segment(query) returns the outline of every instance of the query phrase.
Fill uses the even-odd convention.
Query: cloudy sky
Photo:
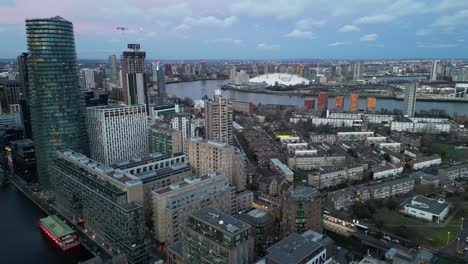
[[[11,58],[26,50],[25,28],[24,23],[25,18],[49,17],[59,15],[74,23],[78,58],[104,58],[113,53],[119,54],[125,42],[138,42],[147,53],[147,57],[155,59],[293,59],[310,58],[329,59],[430,58],[468,58],[468,0],[261,0],[0,0],[0,58]],[[129,28],[124,34],[116,29],[119,25]]]

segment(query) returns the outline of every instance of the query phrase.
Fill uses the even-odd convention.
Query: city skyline
[[[160,1],[82,1],[78,4],[68,1],[43,1],[39,3],[19,0],[2,0],[0,4],[0,32],[9,36],[1,45],[0,58],[13,58],[25,50],[24,20],[31,17],[51,17],[59,15],[75,24],[78,57],[82,59],[102,59],[122,51],[127,43],[139,43],[144,46],[149,58],[174,60],[181,59],[364,59],[407,58],[467,58],[466,40],[468,32],[462,28],[468,24],[468,2],[449,0],[433,3],[429,1],[388,0],[370,1],[366,0],[330,2],[320,0],[312,2],[299,0],[288,3],[282,0],[273,0],[267,3],[242,0],[221,2],[208,0],[199,2],[183,1],[168,2]],[[125,36],[115,27],[126,27]]]

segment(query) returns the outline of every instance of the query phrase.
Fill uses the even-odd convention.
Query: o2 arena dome
[[[250,79],[249,82],[256,83],[265,83],[269,86],[273,86],[277,84],[280,85],[290,86],[301,85],[309,85],[310,81],[309,80],[294,74],[278,73],[272,73],[270,74],[264,75],[260,75],[256,77]]]

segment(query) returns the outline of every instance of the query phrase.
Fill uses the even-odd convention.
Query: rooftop
[[[219,172],[212,172],[200,177],[196,176],[192,176],[184,178],[184,181],[182,181],[178,183],[174,183],[169,186],[164,187],[153,191],[153,193],[157,194],[158,195],[163,195],[172,191],[181,189],[194,184],[199,183],[212,178],[217,177],[224,175],[223,173]]]
[[[190,214],[195,218],[201,220],[205,222],[216,229],[233,234],[237,234],[251,228],[250,225],[236,218],[217,209],[209,207],[207,207]]]
[[[267,250],[268,254],[266,258],[271,260],[277,263],[286,263],[290,264],[301,263],[308,257],[317,253],[322,247],[319,243],[315,242],[297,234],[291,234],[286,238],[280,241],[271,247]]]
[[[293,74],[269,73],[271,74],[265,75],[261,75],[250,79],[249,82],[260,83],[265,83],[269,86],[273,86],[277,83],[280,85],[285,85],[287,86],[304,84],[308,85],[310,82],[309,80]]]
[[[416,196],[411,199],[412,200],[408,200],[404,203],[407,203],[403,206],[406,207],[417,209],[423,211],[428,212],[435,215],[440,215],[446,208],[450,206],[449,203],[445,202],[446,201],[442,199],[438,200],[433,199],[422,196]]]
[[[95,176],[102,176],[99,178],[116,183],[121,183],[118,185],[125,186],[130,186],[138,184],[141,184],[141,181],[136,177],[119,169],[115,169],[109,165],[105,165],[95,161],[80,153],[75,152],[71,150],[66,150],[62,151],[57,151],[58,157],[66,160],[78,166],[86,168],[88,170],[92,171]]]
[[[271,222],[274,221],[274,218],[266,212],[259,209],[254,209],[246,213],[242,214],[241,214],[237,217],[253,225],[263,225]]]
[[[298,202],[307,202],[315,199],[316,198],[321,196],[321,193],[316,188],[308,186],[296,186],[296,187],[285,194],[284,197],[289,200],[292,200]]]
[[[40,219],[40,221],[48,230],[52,232],[54,236],[58,238],[74,233],[74,230],[72,229],[67,225],[59,218],[55,215],[53,215],[48,217]]]

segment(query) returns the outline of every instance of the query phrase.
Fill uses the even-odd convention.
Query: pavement
[[[460,257],[465,259],[465,261],[468,261],[468,244],[467,240],[468,236],[468,219],[464,219],[462,225],[460,234],[454,239],[451,242],[450,241],[446,247],[440,249],[439,252],[440,252],[445,255],[452,256]],[[466,248],[467,250],[464,249]]]

